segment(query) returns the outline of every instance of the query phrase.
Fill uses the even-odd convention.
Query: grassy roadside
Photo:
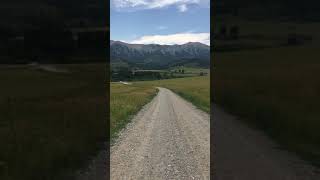
[[[213,73],[214,100],[228,111],[241,117],[250,123],[259,127],[265,131],[281,144],[290,150],[298,153],[303,157],[320,166],[320,126],[318,106],[320,99],[320,85],[316,77],[320,77],[320,64],[317,58],[316,58],[320,48],[305,47],[301,46],[299,47],[288,47],[260,50],[243,51],[228,53],[215,53],[215,57],[216,68]]]
[[[130,120],[130,118],[140,110],[142,106],[149,102],[156,94],[157,90],[156,87],[164,87],[172,90],[194,104],[194,105],[198,107],[206,112],[210,112],[210,87],[209,76],[204,76],[200,77],[181,78],[164,80],[150,81],[143,81],[133,82],[132,85],[126,85],[118,83],[111,83],[110,105],[111,121],[111,126],[110,124],[111,132],[111,138],[115,138],[117,134],[121,129],[125,127]]]
[[[140,84],[139,85],[134,82],[132,85],[126,85],[118,83],[111,83],[110,100],[110,115],[111,119],[110,124],[110,135],[111,139],[114,139],[119,131],[124,128],[127,123],[130,122],[130,118],[134,115],[157,94],[157,89],[151,86],[144,85]]]
[[[210,77],[208,76],[200,76],[196,77],[189,77],[185,78],[169,79],[165,80],[151,81],[140,82],[137,84],[150,85],[148,86],[160,87],[164,87],[169,89],[178,94],[182,97],[191,102],[196,106],[202,110],[208,113],[210,112]]]
[[[106,131],[107,121],[103,121],[106,117],[106,97],[104,84],[105,80],[106,68],[105,64],[84,64],[82,65],[54,65],[58,68],[68,69],[68,73],[57,73],[45,71],[22,65],[18,66],[4,66],[0,67],[0,80],[1,84],[0,95],[0,179],[6,180],[7,179],[13,180],[18,179],[32,180],[43,179],[63,179],[60,175],[74,168],[77,168],[88,159],[88,157],[96,152],[100,143],[106,140]]]

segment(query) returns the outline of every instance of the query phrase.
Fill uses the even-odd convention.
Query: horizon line
[[[209,45],[198,41],[192,41],[181,44],[165,44],[149,43],[144,44],[142,43],[131,43],[126,41],[120,40],[114,40],[110,39],[110,41],[119,42],[127,44],[143,45],[161,45],[159,46],[165,45],[170,46],[179,45],[183,45],[191,43],[198,43],[203,45],[210,46],[210,43]]]

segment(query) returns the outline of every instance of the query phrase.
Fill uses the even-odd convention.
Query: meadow
[[[138,111],[156,95],[157,89],[153,87],[144,85],[138,85],[135,83],[128,85],[123,84],[119,83],[111,83],[110,88],[110,118],[111,116],[110,123],[110,135],[111,139],[115,138],[120,130],[125,127],[125,126]]]
[[[70,173],[84,165],[91,155],[97,153],[102,144],[107,138],[106,130],[107,124],[107,119],[106,74],[106,64],[84,64],[82,65],[53,65],[58,69],[64,69],[65,73],[52,72],[26,65],[4,65],[0,67],[0,80],[1,84],[0,95],[0,179],[6,180],[25,179],[25,180],[50,179],[71,179],[65,175]]]
[[[218,52],[214,54],[215,68],[213,71],[213,80],[214,102],[225,108],[228,111],[238,116],[250,124],[263,130],[277,141],[288,150],[298,153],[303,157],[320,166],[320,116],[318,106],[320,99],[320,84],[317,77],[320,77],[320,63],[318,57],[319,48],[311,46],[289,46],[291,47],[272,48],[260,50],[244,50],[224,53]]]
[[[150,85],[148,86],[159,87],[164,87],[169,89],[176,93],[187,100],[191,102],[200,109],[204,111],[209,113],[210,111],[210,76],[198,76],[196,77],[190,77],[171,79],[153,81],[137,82],[137,84]]]
[[[209,76],[203,76],[199,77],[192,77],[172,79],[163,80],[147,81],[139,81],[133,82],[129,85],[118,83],[111,83],[110,100],[110,108],[111,118],[110,131],[112,139],[116,138],[117,134],[120,130],[126,126],[126,125],[136,113],[156,95],[158,91],[156,87],[164,87],[170,89],[178,94],[198,107],[206,112],[210,112],[210,80]]]

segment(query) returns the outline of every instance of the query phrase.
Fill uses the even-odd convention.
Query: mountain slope
[[[204,67],[209,67],[210,63],[210,47],[204,44],[196,42],[192,42],[181,45],[165,45],[151,44],[147,45],[141,44],[130,44],[119,41],[112,41],[111,39],[110,44],[111,63],[124,62],[134,67],[147,68],[153,68],[157,69],[166,68],[177,64],[181,65],[191,63]]]

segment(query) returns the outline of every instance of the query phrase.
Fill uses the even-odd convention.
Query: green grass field
[[[311,47],[298,46],[296,47],[289,47],[260,50],[243,51],[223,53],[216,53],[214,56],[216,67],[213,71],[213,81],[214,101],[222,106],[231,113],[238,115],[250,123],[259,127],[264,130],[275,139],[290,150],[297,152],[304,157],[319,165],[320,165],[320,116],[318,106],[320,99],[320,84],[317,77],[320,77],[320,63],[318,57],[319,48]]]
[[[142,107],[144,105],[152,99],[156,95],[157,89],[150,86],[142,85],[136,85],[135,83],[131,85],[126,85],[118,83],[111,83],[110,90],[110,115],[111,119],[110,126],[110,135],[112,139],[116,137],[118,132],[131,120],[129,119],[138,112]]]
[[[173,91],[187,100],[191,102],[196,106],[202,110],[209,113],[210,111],[210,77],[208,76],[200,76],[196,77],[191,77],[183,78],[171,79],[154,81],[138,82],[136,83],[146,85],[157,87],[164,87],[169,89]]]
[[[13,180],[18,179],[32,180],[43,179],[63,179],[61,175],[80,167],[88,159],[90,155],[94,155],[102,142],[106,141],[107,113],[105,88],[106,76],[106,68],[105,64],[84,64],[82,65],[56,65],[56,67],[67,69],[70,73],[57,73],[34,69],[29,66],[24,65],[18,66],[4,66],[0,67],[0,80],[1,84],[0,95],[0,179],[6,180],[7,179]]]
[[[172,90],[183,97],[188,100],[201,109],[207,112],[210,112],[210,85],[209,76],[204,76],[200,77],[196,77],[182,78],[163,80],[151,81],[144,81],[132,82],[132,85],[126,85],[118,83],[111,83],[110,105],[111,121],[111,137],[114,138],[117,134],[130,120],[141,108],[141,107],[147,103],[156,95],[157,91],[156,87],[164,87]]]

